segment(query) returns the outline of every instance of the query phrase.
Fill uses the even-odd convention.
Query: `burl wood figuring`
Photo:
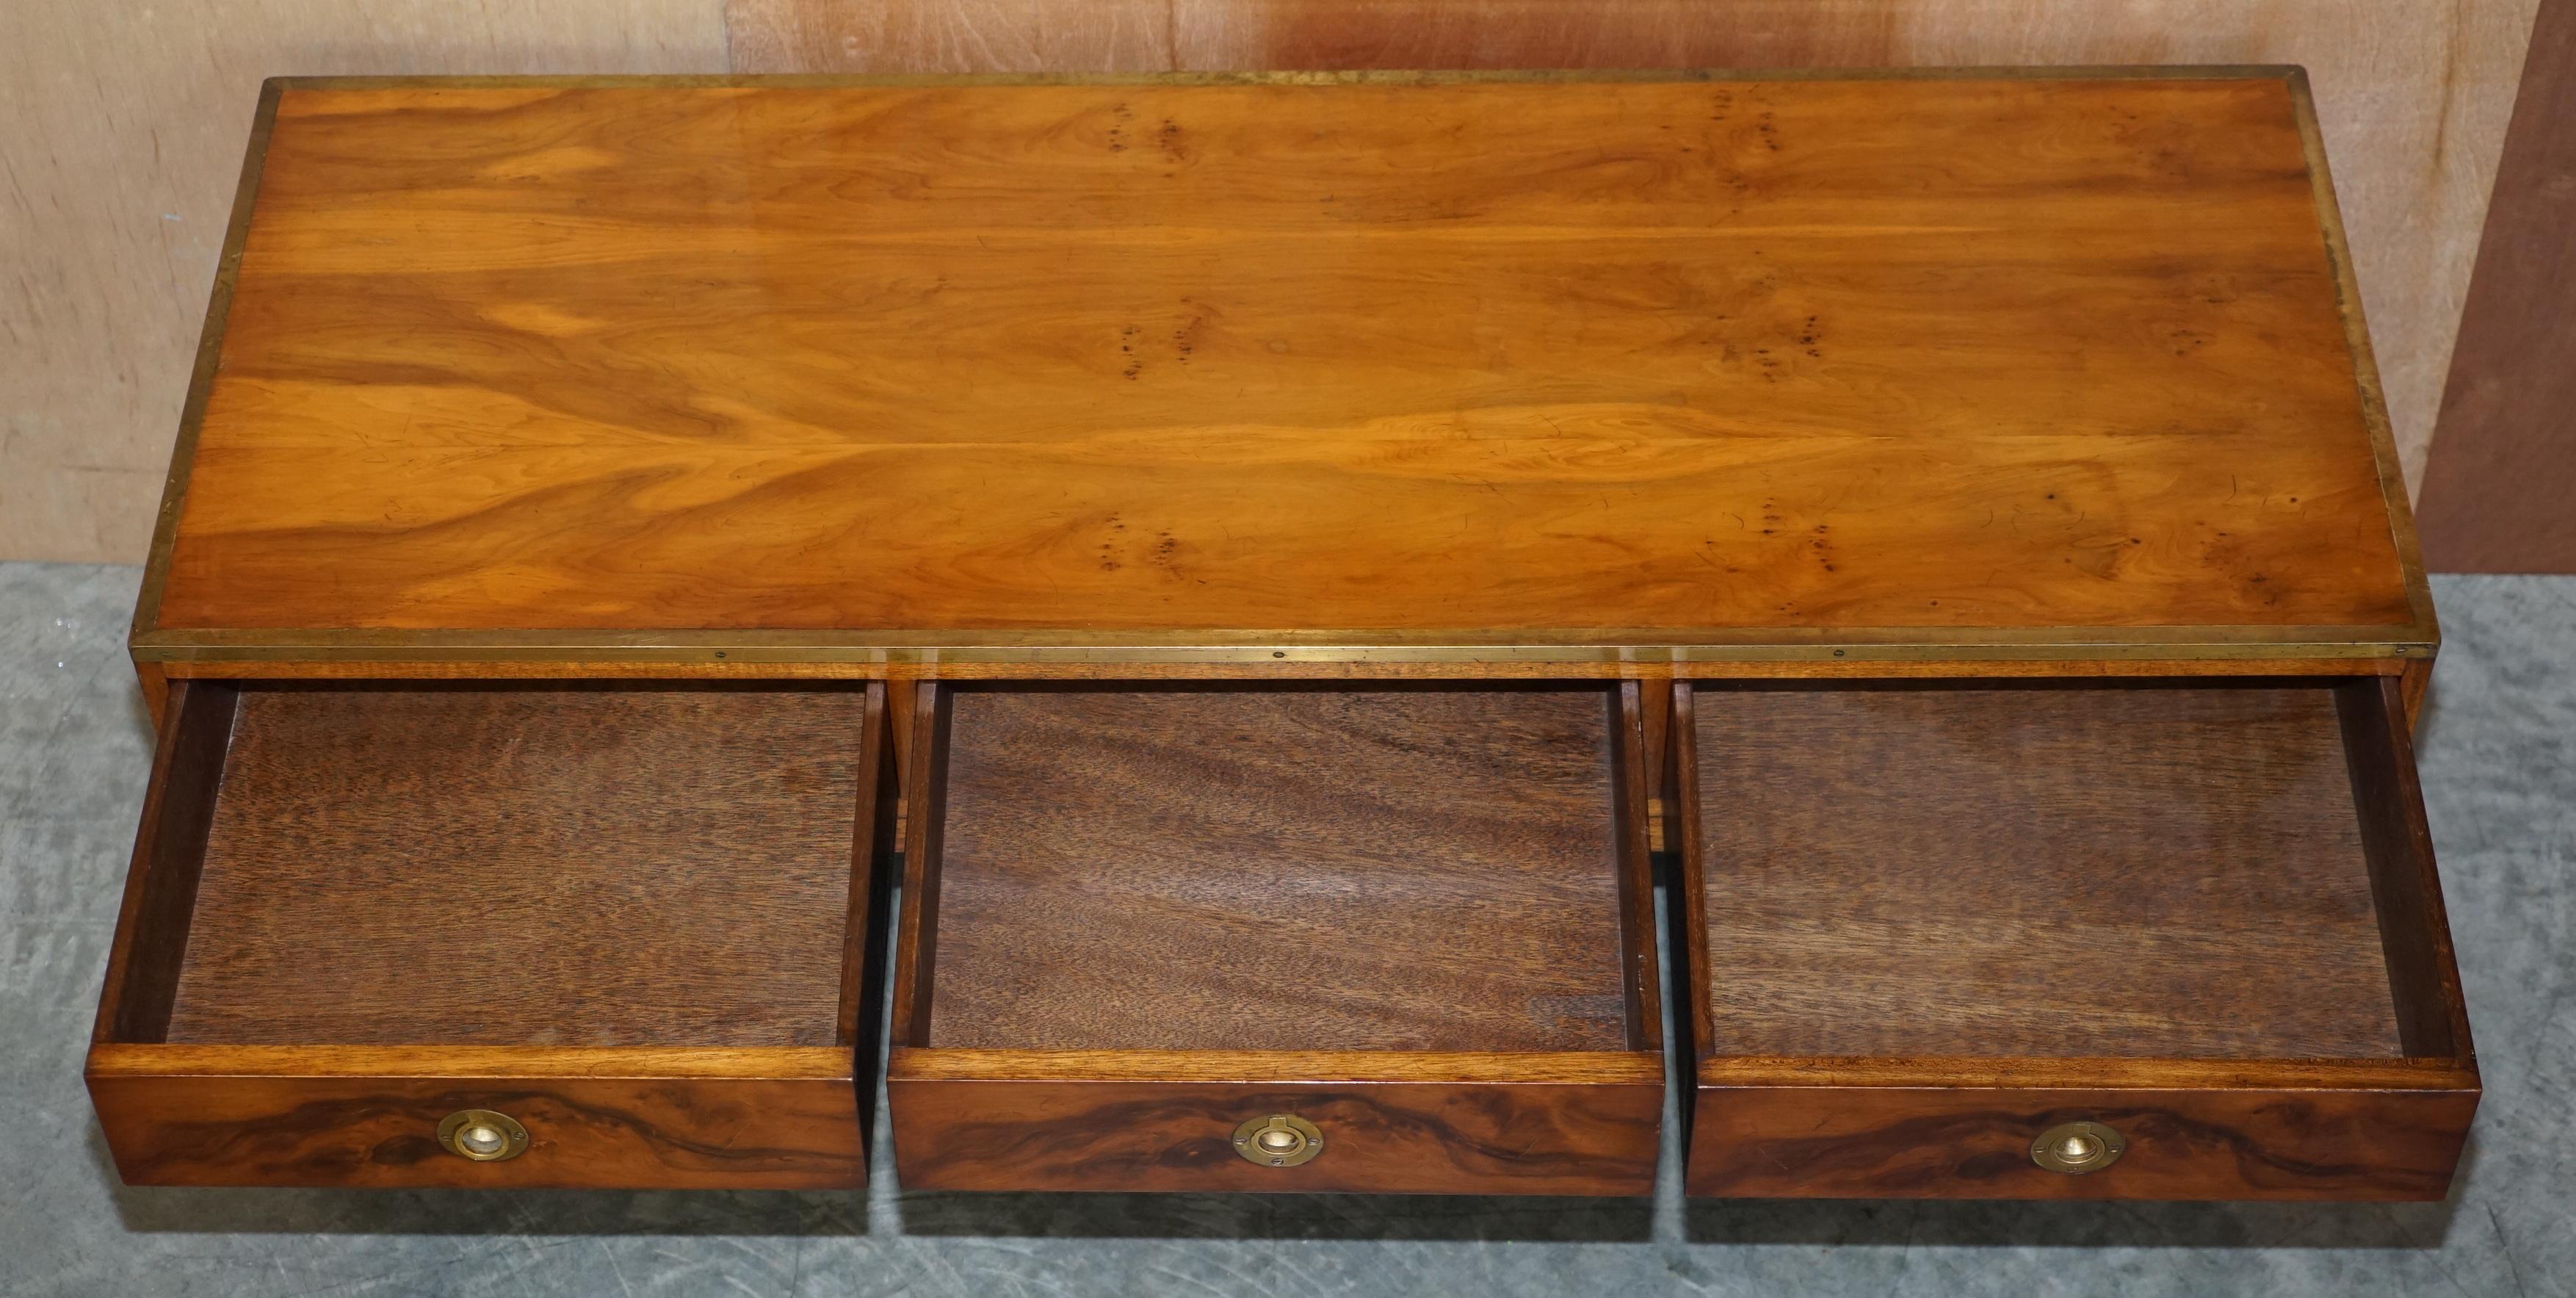
[[[907,1188],[1645,1194],[1653,1186],[1672,996],[1694,1192],[1751,1195],[2432,1197],[2448,1184],[2478,1085],[2406,732],[2439,642],[2304,75],[2285,67],[1872,73],[1307,74],[1061,78],[292,79],[265,89],[131,640],[163,733],[89,1066],[102,1126],[128,1180],[159,1184],[845,1186],[861,1181],[882,1012],[895,1165]],[[1658,966],[1649,849],[1680,852],[1669,966]],[[901,835],[903,915],[884,914]]]
[[[272,82],[245,209],[136,641],[150,658],[413,659],[468,645],[539,661],[766,652],[804,660],[1077,663],[1114,655],[1265,662],[1280,648],[1353,656],[1755,659],[1818,643],[1994,659],[1997,645],[2049,645],[2048,657],[2401,654],[2433,634],[2299,77],[2262,70],[1906,77],[1171,77],[1078,82]]]

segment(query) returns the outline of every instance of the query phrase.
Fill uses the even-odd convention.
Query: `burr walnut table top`
[[[1042,82],[317,80],[270,84],[136,633],[142,658],[393,652],[449,643],[607,654],[645,644],[1017,660],[1135,650],[1302,656],[1821,657],[1846,644],[1972,657],[1987,652],[2384,655],[2434,638],[2305,92],[2294,69],[1813,78],[1213,77]]]

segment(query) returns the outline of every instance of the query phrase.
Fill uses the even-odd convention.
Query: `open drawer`
[[[186,681],[173,684],[88,1066],[91,1096],[122,1176],[133,1184],[377,1186],[789,1188],[860,1186],[883,947],[870,950],[893,788],[882,685],[810,688],[692,684],[271,684]]]
[[[907,1189],[1349,1191],[1642,1195],[1651,1192],[1664,1083],[1636,687],[1609,684],[1428,686],[921,686],[914,702],[905,895],[897,949],[889,1088],[897,1171]]]
[[[2445,1195],[2478,1099],[2478,1078],[2396,682],[2374,678],[2241,682],[1679,685],[1673,733],[1685,851],[1673,943],[1697,1078],[1686,1148],[1689,1192],[1731,1196],[2426,1199]]]

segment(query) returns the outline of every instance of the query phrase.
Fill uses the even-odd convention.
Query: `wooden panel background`
[[[2546,0],[2535,28],[2437,425],[2443,438],[2422,479],[2422,544],[2427,563],[2446,571],[2576,573],[2576,423],[2569,414],[2576,401],[2576,272],[2576,0]]]
[[[722,0],[395,0],[358,7],[321,0],[236,0],[200,8],[25,4],[0,6],[0,154],[9,161],[0,206],[0,483],[0,558],[139,561],[145,549],[258,79],[289,73],[1120,70],[1345,67],[1608,67],[2220,62],[2298,62],[2311,69],[2409,481],[2419,480],[2536,0]]]
[[[713,0],[235,0],[217,4],[25,3],[0,4],[0,308],[0,559],[141,562],[146,552],[261,79],[273,75],[344,73],[708,72],[726,68],[722,17]]]

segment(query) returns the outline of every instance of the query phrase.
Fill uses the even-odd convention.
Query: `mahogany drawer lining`
[[[1727,1056],[2394,1057],[2402,1053],[2337,705],[2329,689],[2292,687],[1698,689],[1694,703],[1715,1052]]]
[[[950,688],[937,693],[939,760],[915,767],[938,772],[934,974],[912,1044],[944,1049],[1547,1051],[1634,1049],[1619,784],[1623,716],[1617,687],[1479,687]]]
[[[862,789],[869,721],[866,689],[681,684],[252,686],[194,682],[176,743],[193,751],[161,777],[204,807],[161,846],[159,889],[188,893],[173,922],[179,958],[134,990],[163,1017],[127,1039],[178,1044],[733,1048],[848,1045],[863,1013],[869,842],[873,808]]]

